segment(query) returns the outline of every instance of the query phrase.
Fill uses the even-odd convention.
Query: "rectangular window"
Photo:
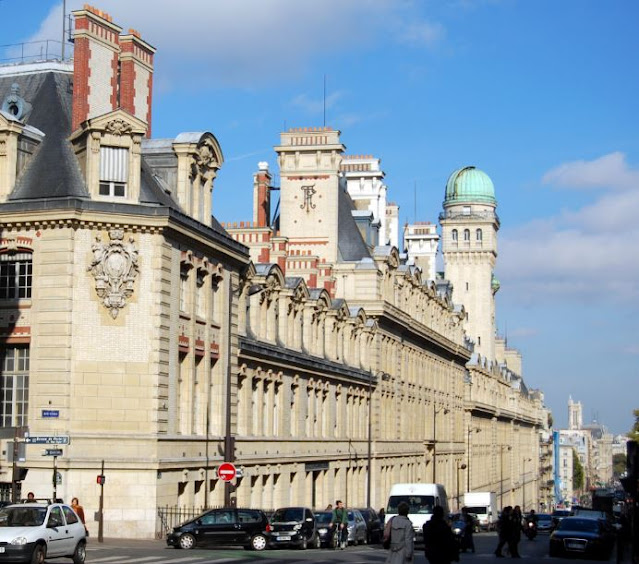
[[[0,299],[31,298],[32,276],[32,258],[30,253],[20,253],[16,254],[4,254],[0,255]]]
[[[124,148],[108,147],[100,147],[100,179],[99,194],[103,196],[116,197],[126,197],[126,186],[128,178],[128,149]]]
[[[2,427],[26,426],[28,413],[29,379],[29,347],[16,347],[0,349],[0,355],[2,355],[2,372],[0,376],[1,394],[1,405],[0,422]]]

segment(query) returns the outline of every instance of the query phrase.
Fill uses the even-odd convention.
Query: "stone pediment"
[[[72,135],[72,140],[80,136],[87,131],[97,131],[117,136],[122,136],[145,135],[148,127],[146,123],[125,110],[119,108],[113,111],[97,116],[82,123],[81,128]]]

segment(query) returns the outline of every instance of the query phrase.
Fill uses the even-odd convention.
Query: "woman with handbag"
[[[389,552],[385,562],[387,564],[401,564],[413,561],[414,545],[414,532],[412,522],[408,519],[409,505],[403,502],[398,505],[398,514],[392,518],[386,523],[384,533],[384,547],[388,548]]]

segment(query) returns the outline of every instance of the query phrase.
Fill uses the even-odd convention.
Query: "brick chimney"
[[[73,11],[75,22],[74,79],[72,117],[72,131],[76,131],[82,122],[95,116],[110,112],[118,107],[118,61],[120,49],[119,40],[122,28],[112,23],[112,18],[107,14],[85,3],[83,10]]]
[[[152,81],[153,75],[153,58],[155,51],[153,47],[141,39],[139,34],[136,30],[130,29],[129,34],[120,36],[120,107],[126,110],[148,124],[146,137],[151,137]]]
[[[258,165],[258,171],[254,176],[254,206],[253,219],[255,227],[268,227],[271,221],[270,196],[270,190],[272,177],[269,171],[267,162],[260,162]]]

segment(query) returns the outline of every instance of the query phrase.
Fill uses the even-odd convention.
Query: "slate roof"
[[[355,261],[359,261],[365,258],[372,258],[370,251],[363,238],[352,215],[352,211],[355,211],[355,207],[349,194],[344,190],[340,189],[338,200],[338,244],[339,260],[348,262]]]

